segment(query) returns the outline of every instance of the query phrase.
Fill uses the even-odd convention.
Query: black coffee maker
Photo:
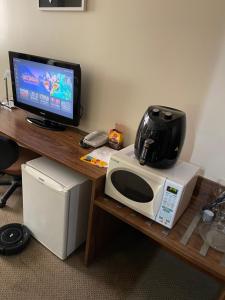
[[[179,110],[172,108],[164,106],[150,106],[145,113],[141,121],[137,132],[135,144],[135,155],[139,161],[142,165],[146,164],[154,168],[168,168],[175,164],[178,158],[182,148],[185,136],[186,128],[186,118],[185,113]]]

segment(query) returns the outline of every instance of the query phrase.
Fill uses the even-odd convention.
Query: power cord
[[[0,106],[4,108],[6,108],[10,110],[15,107],[14,106],[13,101],[11,105],[9,100],[8,102],[0,102]]]

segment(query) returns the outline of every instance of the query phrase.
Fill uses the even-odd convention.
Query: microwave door
[[[127,206],[141,213],[150,218],[155,219],[157,213],[160,207],[162,194],[165,181],[165,178],[158,176],[152,176],[147,177],[130,170],[122,168],[124,169],[114,169],[108,174],[107,178],[110,182],[108,190],[109,194],[115,199]]]

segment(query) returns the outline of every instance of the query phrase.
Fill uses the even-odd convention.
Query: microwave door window
[[[143,203],[151,202],[153,200],[154,196],[153,190],[150,186],[144,179],[137,175],[128,171],[122,170],[116,170],[118,171],[114,171],[111,175],[111,181],[115,189],[121,194],[128,199],[132,200],[136,202]]]

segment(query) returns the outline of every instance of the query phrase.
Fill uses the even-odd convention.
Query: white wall
[[[186,140],[182,154],[183,158],[190,159],[194,145],[194,141],[198,142],[198,123],[206,102],[213,100],[208,100],[209,89],[215,79],[215,69],[223,38],[225,26],[225,1],[221,0],[95,0],[88,0],[88,12],[46,12],[38,10],[37,6],[38,0],[0,0],[0,78],[8,66],[7,50],[12,50],[61,59],[81,63],[83,76],[82,99],[85,109],[85,113],[81,124],[81,128],[88,130],[113,128],[115,122],[123,123],[127,127],[126,144],[134,143],[137,126],[148,105],[159,104],[175,107],[183,110],[187,113],[188,127]],[[193,160],[208,168],[207,176],[211,176],[211,166],[207,165],[205,160],[199,160],[202,156],[202,149],[195,149],[199,157],[194,156]],[[4,96],[3,89],[1,89],[0,96]],[[0,79],[0,88],[4,83]],[[206,148],[209,142],[205,138]],[[222,157],[222,151],[216,154]]]
[[[224,38],[224,42],[215,70],[213,74],[211,83],[209,87],[199,125],[198,131],[195,139],[193,152],[192,154],[191,161],[203,166],[205,170],[205,176],[216,181],[221,181],[222,179],[225,185],[225,35]]]

